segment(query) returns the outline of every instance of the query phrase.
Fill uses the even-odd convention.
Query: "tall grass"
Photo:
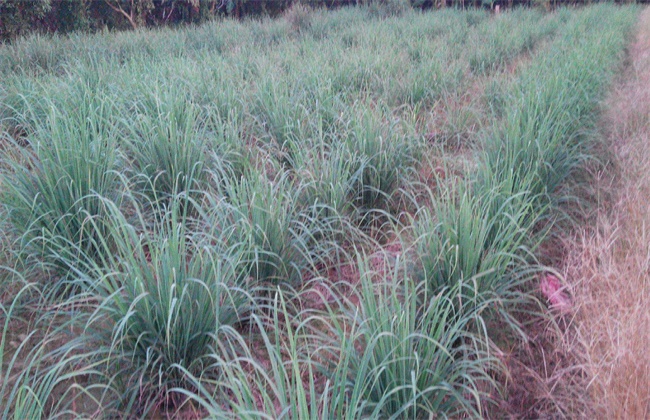
[[[74,408],[83,405],[89,414],[101,407],[101,400],[107,395],[112,395],[106,378],[98,366],[102,360],[88,360],[83,337],[75,334],[75,327],[82,324],[85,318],[79,308],[89,309],[87,295],[69,298],[55,305],[50,305],[51,300],[47,296],[47,289],[36,283],[30,282],[19,273],[6,267],[2,267],[3,275],[12,280],[19,288],[10,304],[0,303],[3,325],[3,330],[0,342],[0,399],[3,403],[2,418],[38,418],[61,415],[77,415]]]
[[[558,191],[589,156],[590,146],[588,132],[592,127],[597,101],[609,81],[625,41],[625,30],[612,29],[610,35],[600,38],[585,38],[584,32],[576,46],[575,28],[597,19],[598,7],[575,18],[552,47],[549,55],[542,56],[520,76],[501,124],[496,126],[484,145],[485,152],[474,175],[461,190],[457,201],[452,194],[437,204],[435,219],[425,210],[418,230],[426,237],[428,232],[436,232],[429,241],[425,240],[420,253],[425,256],[425,267],[425,272],[437,273],[439,282],[450,281],[458,277],[475,275],[480,264],[489,262],[495,256],[503,260],[495,272],[495,279],[502,279],[522,256],[522,249],[533,251],[546,232],[542,225],[562,201]],[[620,12],[616,16],[622,28],[629,27],[633,13]],[[441,249],[450,256],[440,260]]]
[[[245,259],[249,267],[248,274],[259,283],[279,283],[299,284],[305,274],[316,269],[317,264],[322,262],[329,257],[336,247],[331,241],[340,231],[339,215],[327,204],[300,200],[305,197],[301,188],[296,188],[287,172],[281,172],[271,181],[257,171],[252,171],[239,180],[227,180],[222,190],[221,198],[213,198],[208,201],[209,209],[206,217],[208,229],[212,231],[227,231],[228,235],[224,237],[225,243],[231,245],[244,243],[246,251]]]
[[[422,277],[432,293],[467,282],[474,284],[480,295],[479,299],[488,298],[495,292],[505,297],[508,290],[520,283],[522,277],[531,275],[522,267],[527,267],[537,243],[530,236],[535,223],[538,219],[540,213],[535,211],[528,202],[530,197],[524,192],[504,197],[503,192],[497,189],[473,196],[473,192],[460,189],[457,198],[446,197],[435,203],[432,210],[422,209],[413,225],[413,233],[415,237],[422,270]]]
[[[310,206],[316,211],[315,216],[324,219],[338,215],[343,216],[352,214],[354,210],[353,200],[356,188],[361,182],[361,177],[367,163],[365,160],[343,145],[330,145],[322,143],[310,149],[305,148],[301,150],[296,170],[296,175],[301,178],[300,194],[298,198],[301,206]]]
[[[385,123],[382,117],[392,118],[384,115],[365,111],[359,116],[351,120],[349,130],[346,138],[342,140],[349,152],[360,157],[358,162],[360,173],[357,184],[352,187],[356,190],[353,202],[362,218],[376,210],[386,209],[394,192],[398,189],[410,168],[414,167],[419,151],[418,138],[403,129],[403,120],[393,120]]]
[[[523,9],[516,9],[508,13],[500,14],[496,19],[484,21],[479,25],[476,31],[471,34],[469,41],[473,47],[469,57],[469,66],[472,71],[480,74],[502,69],[510,62],[523,53],[531,53],[534,47],[552,36],[558,29],[559,23],[565,18],[566,14],[565,10],[560,10],[561,17],[545,15],[540,11],[533,12]]]
[[[598,103],[611,79],[625,42],[633,13],[620,12],[611,17],[619,26],[610,27],[609,32],[597,37],[587,37],[584,33],[591,33],[604,18],[597,15],[599,9],[595,8],[577,18],[569,24],[559,40],[551,49],[547,56],[541,57],[522,75],[511,100],[518,105],[509,107],[504,118],[505,122],[502,128],[497,129],[486,145],[485,167],[479,171],[478,182],[485,183],[484,178],[490,178],[495,174],[503,179],[514,177],[512,185],[529,191],[543,201],[547,201],[589,156],[591,145],[590,139]]]
[[[478,416],[483,395],[481,381],[492,382],[487,373],[489,366],[497,366],[487,353],[479,337],[467,332],[466,325],[481,320],[476,315],[460,314],[453,308],[454,291],[431,295],[405,276],[407,267],[398,261],[389,277],[378,278],[365,260],[359,260],[362,288],[359,292],[360,308],[346,300],[325,304],[326,311],[306,310],[297,314],[292,312],[288,303],[295,295],[277,290],[270,304],[273,309],[269,318],[253,317],[257,332],[251,336],[234,335],[224,345],[241,352],[239,357],[222,357],[232,351],[222,351],[213,355],[214,365],[227,372],[222,381],[213,382],[195,377],[197,392],[187,394],[216,417],[258,418],[262,417],[339,418],[378,417],[395,418],[469,414]]]
[[[478,299],[494,298],[499,301],[496,312],[504,316],[505,324],[520,331],[516,313],[535,292],[532,281],[543,267],[536,265],[535,249],[556,226],[558,218],[564,216],[563,207],[572,197],[566,195],[566,186],[587,160],[591,159],[597,137],[592,135],[599,101],[612,79],[613,71],[620,62],[622,50],[635,15],[633,9],[623,10],[600,6],[577,15],[566,24],[555,43],[550,46],[548,55],[538,56],[520,76],[506,106],[504,118],[486,138],[477,170],[465,180],[457,195],[441,196],[434,205],[435,215],[424,209],[414,224],[416,236],[420,239],[417,258],[424,280],[434,290],[469,279],[479,291]],[[618,24],[595,37],[596,28],[602,28],[604,16]],[[489,336],[496,339],[501,334],[488,329]],[[483,314],[491,320],[492,308]],[[475,307],[471,304],[464,309]]]
[[[112,357],[110,361],[118,386],[123,387],[125,402],[146,407],[150,404],[173,404],[174,399],[169,390],[184,383],[179,367],[196,374],[205,372],[205,358],[219,336],[220,329],[241,322],[252,307],[245,284],[241,283],[237,272],[243,260],[241,247],[233,247],[227,250],[209,246],[208,240],[221,240],[193,234],[188,230],[178,207],[172,207],[151,232],[144,235],[118,214],[113,214],[113,237],[119,237],[110,270],[98,281],[97,288],[103,302],[88,324],[94,326],[103,344],[111,349]],[[102,331],[107,320],[113,328]]]
[[[360,261],[361,289],[359,296],[360,306],[349,313],[353,321],[349,328],[354,334],[349,336],[343,324],[339,324],[334,332],[337,339],[334,345],[326,345],[325,350],[332,353],[327,359],[331,364],[327,374],[331,381],[332,414],[337,417],[352,416],[387,417],[394,418],[419,417],[442,414],[449,416],[464,414],[478,415],[485,398],[479,385],[480,381],[490,382],[487,372],[494,361],[489,358],[483,339],[468,332],[469,323],[481,322],[474,312],[459,313],[455,308],[456,288],[442,290],[434,294],[428,293],[424,284],[415,282],[408,277],[406,265],[398,260],[385,278],[377,277],[366,261]]]
[[[120,158],[115,131],[108,119],[114,109],[111,102],[99,98],[99,94],[81,86],[75,103],[68,109],[61,110],[47,99],[41,99],[48,110],[45,120],[33,119],[32,133],[27,136],[28,147],[22,148],[23,159],[4,163],[10,167],[2,174],[3,202],[7,207],[9,217],[25,251],[29,254],[41,257],[47,262],[53,264],[60,275],[71,269],[67,264],[78,260],[84,263],[98,258],[97,239],[107,231],[103,226],[106,214],[99,195],[118,199],[117,171]],[[27,118],[33,117],[32,107],[26,112]]]
[[[517,309],[515,296],[530,296],[530,283],[539,269],[535,253],[562,207],[561,189],[589,155],[590,132],[600,96],[613,75],[635,10],[608,5],[548,15],[520,10],[495,19],[482,12],[410,13],[404,18],[364,8],[311,12],[301,24],[286,19],[239,22],[226,20],[194,28],[90,36],[77,46],[78,38],[33,38],[0,48],[0,73],[10,81],[0,92],[2,120],[4,136],[23,157],[3,159],[2,196],[11,229],[28,259],[57,269],[49,279],[63,278],[77,294],[53,295],[47,282],[40,291],[47,297],[28,308],[38,315],[39,346],[30,353],[23,345],[1,369],[4,415],[51,416],[74,414],[77,401],[90,400],[96,413],[137,416],[204,414],[221,418],[479,417],[500,387],[493,378],[502,368],[493,355],[488,315]],[[420,159],[452,159],[423,141],[431,108],[442,98],[461,97],[479,72],[484,82],[529,50],[535,52],[539,41],[549,54],[535,55],[510,87],[501,89],[504,116],[475,144],[478,161],[460,176],[439,175],[426,200],[408,194]],[[370,238],[375,228],[399,241],[400,255],[377,257],[377,249],[387,245]],[[5,310],[2,344],[19,322],[11,310]],[[467,48],[485,38],[485,55],[472,55]],[[412,198],[414,215],[399,214],[407,209],[396,198]],[[75,384],[57,401],[59,389]],[[62,345],[65,332],[76,337]],[[507,39],[512,31],[522,38]]]

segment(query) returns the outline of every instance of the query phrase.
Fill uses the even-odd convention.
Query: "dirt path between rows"
[[[636,38],[630,46],[626,71],[615,84],[606,103],[602,124],[605,130],[612,165],[607,174],[599,177],[597,196],[604,197],[594,217],[595,222],[578,234],[568,259],[566,275],[578,309],[573,323],[576,340],[588,379],[588,400],[596,418],[618,419],[627,418],[639,419],[650,418],[650,76],[650,6],[642,12],[636,28]]]

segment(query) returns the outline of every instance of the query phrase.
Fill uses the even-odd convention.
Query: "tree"
[[[43,23],[48,31],[54,31],[62,33],[66,33],[78,30],[85,30],[90,28],[91,22],[88,13],[88,5],[93,0],[51,0],[51,9],[43,19]]]
[[[34,28],[39,20],[42,19],[51,8],[50,0],[27,0],[23,1],[7,0],[0,0],[0,40],[9,39],[28,32]]]
[[[133,29],[137,29],[139,25],[146,23],[147,16],[154,8],[153,0],[104,0],[109,7],[127,19]]]

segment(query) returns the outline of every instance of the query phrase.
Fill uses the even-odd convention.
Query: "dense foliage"
[[[32,32],[53,32],[64,33],[76,30],[85,30],[118,29],[198,23],[220,16],[242,17],[268,15],[275,16],[297,4],[313,8],[332,8],[352,5],[367,6],[381,14],[399,14],[410,8],[422,9],[452,7],[463,8],[473,7],[493,8],[497,5],[504,7],[511,7],[519,5],[540,6],[549,9],[564,5],[591,3],[591,0],[23,0],[0,0],[0,41],[9,39]],[[642,3],[648,0],[631,0]],[[630,0],[620,0],[626,3]]]

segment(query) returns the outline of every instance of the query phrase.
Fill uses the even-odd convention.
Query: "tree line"
[[[565,4],[590,3],[594,0],[0,0],[0,41],[5,41],[35,31],[53,33],[64,33],[78,30],[93,31],[107,29],[135,29],[146,26],[162,26],[199,23],[218,16],[230,16],[238,18],[265,15],[276,16],[297,3],[312,7],[322,7],[331,8],[349,5],[361,5],[392,9],[410,7],[423,9],[449,7],[474,7],[493,8],[497,5],[504,7],[512,7],[518,5],[541,5],[548,9]],[[650,0],[626,0],[630,1],[647,2]]]

